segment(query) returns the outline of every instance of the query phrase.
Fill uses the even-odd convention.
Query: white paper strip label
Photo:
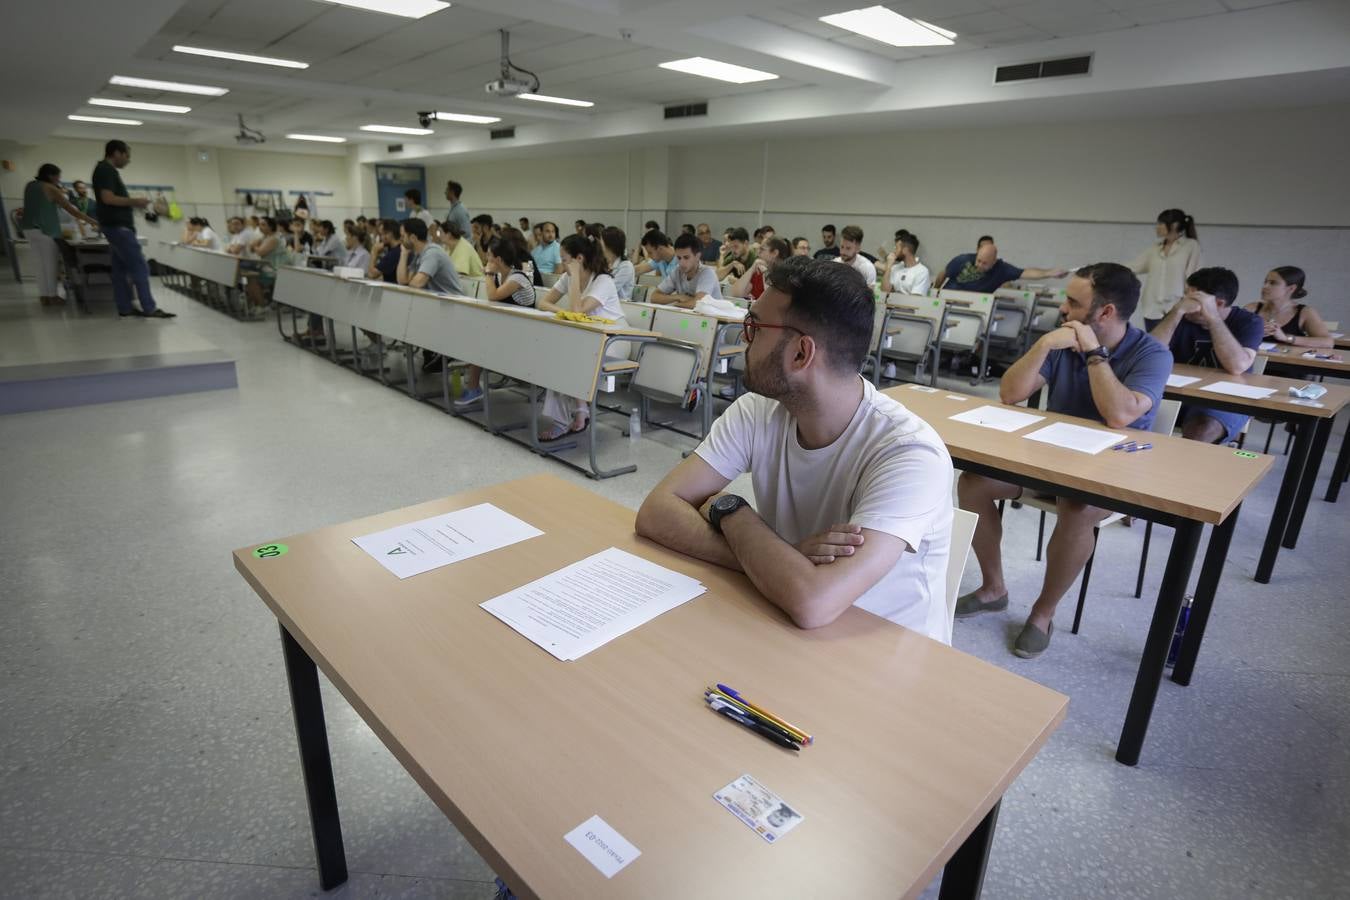
[[[598,816],[596,814],[564,836],[565,840],[579,852],[607,878],[611,878],[639,856],[641,852]]]

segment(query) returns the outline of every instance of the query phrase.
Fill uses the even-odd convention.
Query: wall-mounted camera
[[[436,113],[433,111],[422,111],[417,113],[418,121],[422,128],[426,128],[430,127],[432,122],[436,120]]]

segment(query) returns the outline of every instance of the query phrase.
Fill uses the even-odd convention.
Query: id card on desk
[[[789,805],[747,773],[714,794],[714,798],[729,811],[763,838],[766,842],[774,843],[803,821],[803,815]]]

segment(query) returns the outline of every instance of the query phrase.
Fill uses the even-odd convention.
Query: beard
[[[781,401],[788,395],[789,389],[782,355],[786,343],[790,338],[785,336],[779,339],[769,356],[757,365],[751,365],[748,360],[743,381],[747,390],[765,397]]]

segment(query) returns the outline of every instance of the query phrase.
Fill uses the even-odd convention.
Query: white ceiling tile
[[[1151,4],[1146,6],[1124,10],[1122,14],[1137,24],[1144,25],[1226,13],[1225,8],[1216,0],[1169,0],[1169,2]]]
[[[1290,0],[1223,0],[1225,6],[1234,11],[1238,11],[1246,9],[1275,5],[1290,2]]]
[[[987,10],[982,12],[959,16],[937,17],[930,22],[954,32],[961,36],[976,36],[988,33],[1007,30],[1021,26],[1021,22],[1004,12],[996,10]]]

